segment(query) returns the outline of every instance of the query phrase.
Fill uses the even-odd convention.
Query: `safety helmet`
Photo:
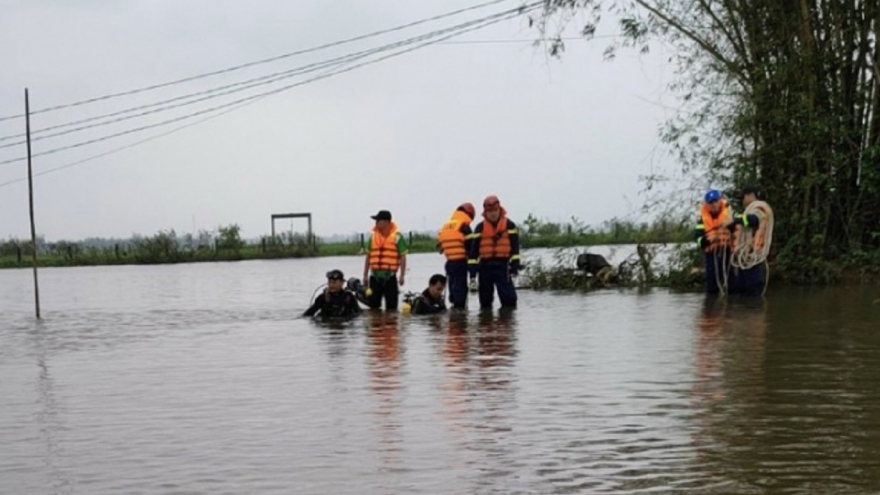
[[[476,217],[475,216],[475,208],[473,204],[469,202],[465,202],[465,203],[460,204],[459,209],[467,214],[472,218]]]
[[[707,192],[704,197],[704,201],[707,203],[710,203],[721,200],[721,194],[718,190],[712,189]]]

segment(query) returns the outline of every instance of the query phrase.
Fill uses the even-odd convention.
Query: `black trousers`
[[[399,289],[398,281],[395,275],[381,279],[371,275],[369,279],[369,287],[373,293],[367,299],[368,306],[372,309],[380,309],[384,298],[385,310],[394,310],[398,309]]]

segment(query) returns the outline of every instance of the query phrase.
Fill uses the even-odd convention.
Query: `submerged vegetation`
[[[757,185],[776,213],[776,273],[795,283],[828,283],[856,273],[859,277],[877,273],[880,266],[880,43],[880,3],[873,1],[839,2],[812,0],[779,3],[760,0],[696,1],[667,0],[547,0],[541,13],[531,19],[554,56],[564,56],[563,29],[570,22],[582,22],[577,27],[588,40],[595,35],[603,19],[616,19],[620,35],[607,48],[605,55],[611,60],[620,49],[634,48],[643,52],[662,45],[677,74],[668,87],[677,109],[659,135],[677,162],[674,182],[662,173],[647,177],[647,188],[664,185],[679,188],[659,203],[674,208],[691,208],[681,197],[693,197],[713,184],[734,191],[749,183]]]

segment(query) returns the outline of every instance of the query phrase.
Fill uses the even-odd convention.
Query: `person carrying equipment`
[[[706,293],[711,294],[723,293],[727,290],[729,273],[731,233],[730,228],[732,218],[728,204],[719,191],[714,189],[706,192],[700,212],[700,220],[694,231],[694,237],[698,248],[703,250],[706,281]]]
[[[307,317],[318,316],[322,318],[345,318],[359,315],[361,311],[355,294],[344,289],[345,278],[342,271],[333,269],[326,274],[328,280],[327,286],[322,293],[317,296],[312,304],[302,315]]]

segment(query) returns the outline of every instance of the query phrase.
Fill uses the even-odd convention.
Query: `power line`
[[[46,139],[126,120],[133,118],[189,105],[252,88],[258,86],[273,83],[291,77],[316,71],[323,68],[362,58],[388,47],[396,46],[397,42],[384,46],[358,52],[266,75],[212,88],[147,104],[132,107],[110,113],[54,125],[31,131],[32,136],[54,130],[122,115],[136,111],[159,106],[204,95],[220,92],[227,89],[239,87],[236,91],[228,91],[206,98],[202,98],[123,118],[117,119],[32,139],[36,141]],[[438,43],[451,45],[460,44],[497,44],[520,43],[538,44],[545,42],[556,41],[556,39],[497,39],[495,40],[455,40]],[[24,133],[1,136],[0,141],[24,137]],[[616,38],[621,35],[594,35],[588,39]],[[12,143],[0,145],[0,149],[11,147],[24,143],[24,140]],[[584,37],[562,37],[557,40],[589,40]]]
[[[405,46],[417,40],[434,37],[439,33],[453,31],[451,35],[440,38],[436,41],[429,41],[420,45],[388,55],[347,68],[329,72],[309,79],[278,88],[262,93],[239,99],[225,104],[156,123],[122,131],[117,133],[33,154],[34,157],[47,155],[87,145],[169,124],[232,106],[238,103],[249,101],[264,95],[270,95],[346,72],[430,45],[442,40],[449,39],[468,32],[474,31],[519,15],[534,8],[542,2],[538,1],[517,8],[511,9],[476,20],[400,42],[399,46]],[[0,165],[23,161],[24,157],[17,158],[0,161]],[[461,29],[462,26],[472,26],[466,29]]]
[[[86,130],[194,104],[261,86],[270,84],[299,75],[317,71],[323,68],[339,65],[375,54],[439,35],[478,23],[493,16],[489,16],[404,40],[319,62],[262,76],[161,101],[129,108],[111,113],[47,127],[31,132],[32,136],[52,130],[90,122],[159,106],[159,108],[130,115],[33,138],[32,141],[39,141]],[[0,145],[0,149],[17,146],[26,142],[22,140]],[[196,97],[208,95],[180,103],[161,107],[164,104]],[[25,136],[23,134],[0,137],[1,141]],[[226,91],[222,90],[236,88]]]
[[[110,99],[139,93],[179,84],[235,71],[245,68],[268,63],[349,43],[402,30],[419,25],[500,3],[509,0],[490,0],[490,1],[401,25],[396,27],[380,30],[346,39],[320,45],[268,58],[241,64],[210,72],[162,83],[100,96],[32,111],[31,115],[73,107]],[[23,113],[0,118],[0,122],[24,117]]]
[[[132,148],[205,122],[214,119],[231,112],[248,104],[246,103],[237,107],[233,107],[221,112],[175,128],[126,145],[57,167],[52,168],[33,174],[36,177],[46,175],[83,164],[112,154]],[[21,178],[8,181],[0,184],[0,188],[4,187],[27,180],[27,178]]]
[[[429,40],[417,45],[368,61],[344,68],[322,74],[309,79],[261,93],[243,98],[221,105],[157,123],[132,129],[82,142],[38,153],[32,156],[41,156],[79,147],[154,128],[224,109],[229,109],[211,117],[216,117],[253,103],[267,97],[290,89],[354,70],[364,66],[370,65],[444,41],[469,32],[475,31],[517,16],[529,11],[533,10],[541,4],[543,0],[529,4],[481,19],[479,24],[473,25],[465,29],[461,29],[434,40]],[[112,151],[118,151],[162,136],[204,121],[209,119],[201,120],[129,146]],[[88,158],[53,170],[59,170],[106,155],[102,155]],[[0,165],[23,161],[24,157],[0,161]]]
[[[588,37],[566,37],[546,39],[507,39],[485,40],[460,40],[443,42],[438,44],[451,45],[455,45],[459,44],[463,45],[470,44],[496,44],[519,43],[528,43],[532,44],[536,43],[549,42],[560,40],[564,41],[569,40],[583,40],[588,41],[592,39],[617,38],[621,35],[608,35],[595,35]]]

